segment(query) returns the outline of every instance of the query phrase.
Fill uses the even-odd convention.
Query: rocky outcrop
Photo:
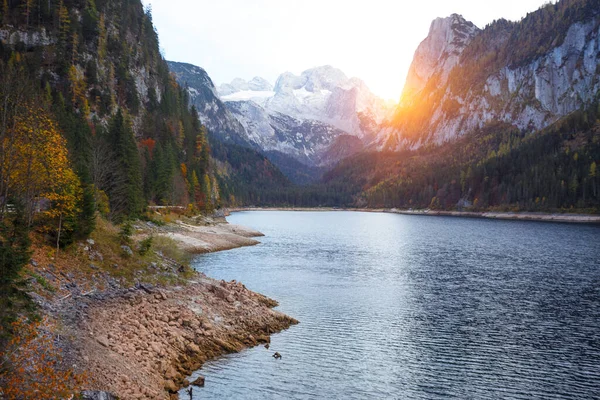
[[[169,232],[161,232],[159,235],[168,237],[176,241],[180,247],[191,253],[196,254],[214,252],[247,246],[251,246],[261,243],[253,237],[265,236],[262,233],[242,226],[224,223],[211,226],[202,226],[187,224],[179,221],[176,229],[169,229]]]
[[[449,17],[436,19],[432,22],[427,38],[420,44],[415,53],[407,76],[403,94],[403,101],[410,101],[411,97],[423,90],[429,79],[435,74],[440,74],[440,84],[446,84],[450,72],[458,63],[462,52],[479,30],[474,24],[465,20],[461,15],[453,14]]]

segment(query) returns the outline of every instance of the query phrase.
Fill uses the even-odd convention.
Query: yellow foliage
[[[185,163],[181,163],[181,165],[180,166],[182,175],[184,178],[187,177],[187,167]]]
[[[81,196],[81,189],[79,181],[76,175],[70,167],[66,142],[58,130],[56,124],[45,109],[26,103],[22,111],[15,116],[14,130],[3,139],[2,148],[6,150],[0,166],[0,175],[7,179],[8,192],[13,195],[24,199],[31,215],[37,198],[45,198],[53,202],[54,206],[50,213],[57,213],[62,215],[76,211],[76,202]]]

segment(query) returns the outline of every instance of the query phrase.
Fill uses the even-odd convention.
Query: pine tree
[[[113,118],[110,124],[107,134],[107,141],[112,147],[112,151],[119,170],[112,173],[122,176],[115,180],[120,184],[110,188],[108,193],[111,205],[111,209],[118,221],[124,217],[135,217],[140,215],[145,205],[143,194],[143,185],[140,156],[131,127],[130,121],[124,116],[123,112],[120,108],[117,113]]]

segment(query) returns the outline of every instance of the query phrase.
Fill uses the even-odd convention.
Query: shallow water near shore
[[[198,256],[194,267],[216,279],[239,280],[249,288],[278,300],[282,311],[299,320],[300,324],[273,336],[270,351],[260,346],[207,363],[199,373],[206,377],[206,387],[194,389],[194,399],[375,399],[386,398],[433,399],[464,398],[487,399],[588,399],[600,396],[600,227],[563,224],[350,212],[299,212],[259,211],[234,213],[227,219],[232,223],[253,227],[266,235],[257,246]],[[284,356],[280,361],[271,357],[275,350]],[[182,390],[181,399],[189,398]]]

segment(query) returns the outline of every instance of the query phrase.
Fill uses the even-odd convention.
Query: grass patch
[[[179,264],[185,266],[189,266],[192,259],[192,255],[188,252],[183,250],[179,247],[177,242],[170,238],[163,236],[156,236],[152,242],[152,246],[155,251],[160,253]]]
[[[56,288],[52,285],[43,277],[35,272],[29,271],[30,276],[36,279],[36,280],[40,286],[49,292],[54,293],[56,292]]]

